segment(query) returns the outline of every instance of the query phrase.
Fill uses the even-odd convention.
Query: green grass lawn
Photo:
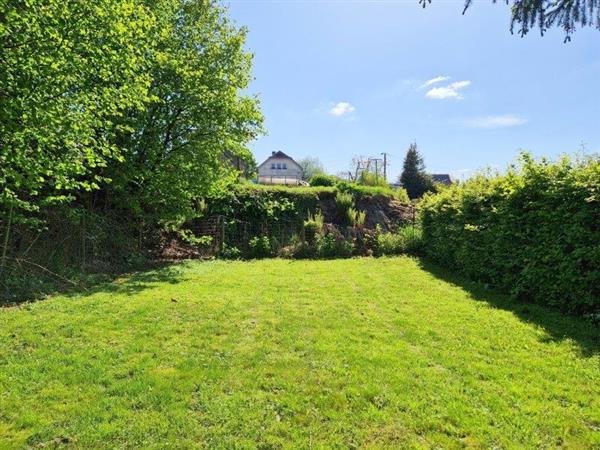
[[[600,332],[590,323],[530,305],[522,307],[411,258],[365,259],[325,261],[192,262],[134,275],[81,294],[58,296],[34,303],[0,309],[0,448],[54,447],[77,448],[406,448],[600,448]]]

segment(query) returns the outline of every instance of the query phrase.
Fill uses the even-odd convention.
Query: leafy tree
[[[357,184],[368,186],[388,186],[387,182],[384,178],[382,174],[369,171],[369,172],[363,170],[356,181]]]
[[[315,157],[306,157],[298,160],[298,164],[302,167],[303,171],[303,180],[310,180],[317,175],[321,175],[326,173],[323,165],[319,159]]]
[[[234,151],[226,150],[223,158],[225,164],[230,164],[238,174],[238,178],[248,180],[256,177],[257,173],[257,164],[253,154],[249,148],[241,148]]]
[[[338,178],[332,175],[324,174],[317,174],[310,178],[309,182],[311,186],[335,186],[339,180]]]
[[[423,194],[434,189],[434,185],[432,179],[425,171],[425,167],[423,159],[418,150],[415,142],[409,146],[404,162],[403,169],[399,181],[406,190],[411,199],[419,198],[423,196]]]
[[[147,61],[150,80],[149,95],[151,100],[144,110],[131,109],[123,124],[130,132],[121,134],[122,145],[125,149],[123,164],[112,164],[109,173],[114,182],[109,186],[112,196],[125,208],[159,222],[180,221],[196,214],[195,201],[236,176],[236,164],[230,163],[236,156],[253,165],[253,158],[245,145],[261,131],[262,118],[256,98],[244,96],[240,92],[251,80],[251,55],[243,50],[246,31],[235,27],[228,20],[223,9],[212,1],[162,0],[148,3],[156,18],[152,33],[154,49]]]
[[[0,190],[0,212],[10,211],[19,220],[25,219],[42,206],[68,200],[77,192],[95,189],[103,179],[97,170],[111,160],[122,158],[121,150],[115,143],[114,136],[120,131],[117,121],[127,109],[143,108],[150,79],[144,72],[145,52],[148,45],[148,32],[154,20],[146,8],[132,0],[99,0],[92,2],[69,0],[8,0],[0,3]]]
[[[261,131],[262,120],[257,99],[239,94],[249,83],[252,56],[244,51],[245,31],[232,25],[215,1],[158,0],[100,0],[93,2],[46,0],[8,0],[0,4],[0,162],[0,213],[22,220],[32,217],[32,213],[46,206],[75,199],[117,207],[162,222],[189,217],[198,198],[244,171],[251,172],[255,162],[245,144]]]
[[[511,21],[510,30],[512,34],[518,28],[517,33],[524,37],[532,28],[538,27],[542,35],[549,29],[553,27],[561,27],[566,33],[565,41],[570,40],[570,36],[575,30],[577,26],[594,26],[600,30],[600,0],[505,0],[506,4],[511,6]],[[474,0],[465,0],[463,15],[472,4]],[[433,0],[419,0],[420,4],[424,7]],[[494,4],[498,0],[492,0]]]

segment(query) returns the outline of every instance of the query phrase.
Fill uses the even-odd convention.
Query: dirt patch
[[[157,259],[170,261],[168,260],[196,259],[202,257],[202,255],[197,246],[191,245],[181,240],[181,238],[175,233],[169,233],[162,237],[161,245],[154,249],[153,257]]]
[[[414,223],[415,219],[415,210],[414,205],[402,203],[387,196],[376,195],[374,196],[366,196],[358,198],[355,202],[356,209],[360,211],[366,211],[365,226],[368,229],[375,229],[378,225],[385,231],[394,230],[401,226]],[[320,200],[320,207],[326,223],[337,223],[336,208],[335,198],[326,198]]]
[[[415,209],[413,205],[409,204],[405,204],[385,196],[373,196],[359,199],[356,202],[356,207],[359,211],[367,211],[365,223],[366,228],[374,229],[379,224],[383,230],[392,230],[404,225],[414,223],[415,217]]]

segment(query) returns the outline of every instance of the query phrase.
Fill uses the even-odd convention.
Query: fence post
[[[412,204],[413,215],[412,213],[413,218],[412,222],[412,230],[411,230],[413,241],[414,243],[415,237],[415,232],[416,216],[417,209],[414,204],[413,206]]]
[[[1,260],[0,265],[0,275],[3,271],[6,263],[6,258],[9,239],[11,228],[12,223],[13,205],[12,201],[10,204],[9,215],[6,229],[5,234]]]
[[[81,216],[81,227],[82,249],[82,270],[86,269],[85,268],[86,258],[86,247],[85,243],[86,237],[86,219],[85,221],[86,215],[86,211],[84,207],[83,212]]]
[[[142,251],[142,244],[144,225],[144,221],[145,220],[141,219],[138,226],[138,243],[137,241],[138,247],[138,252],[141,253]]]
[[[220,216],[219,220],[221,224],[221,251],[223,251],[225,247],[225,221],[224,221],[222,216]]]

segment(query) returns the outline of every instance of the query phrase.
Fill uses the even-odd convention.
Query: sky
[[[388,179],[393,180],[399,175],[406,150],[411,142],[416,142],[431,173],[449,173],[460,180],[485,167],[503,169],[518,156],[520,150],[554,158],[563,153],[600,152],[600,31],[590,28],[578,30],[567,44],[561,30],[551,30],[542,37],[536,29],[523,38],[509,33],[509,8],[502,2],[478,1],[462,16],[463,1],[435,0],[424,10],[416,0],[383,1],[323,0],[231,0],[224,3],[236,25],[248,27],[247,49],[254,54],[254,79],[248,91],[260,98],[267,134],[250,145],[259,164],[273,151],[280,150],[297,159],[309,156],[319,158],[329,173],[349,171],[353,156],[381,157],[382,151],[389,154]]]

